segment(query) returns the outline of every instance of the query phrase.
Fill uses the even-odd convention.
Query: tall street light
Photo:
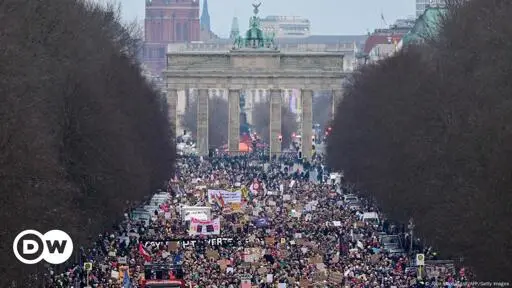
[[[413,222],[413,218],[410,218],[409,222],[408,227],[410,234],[410,253],[412,256],[413,244],[414,234],[414,230],[415,226]]]

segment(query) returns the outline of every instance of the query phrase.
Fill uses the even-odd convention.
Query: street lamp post
[[[414,230],[415,226],[413,222],[413,218],[412,217],[409,221],[408,228],[410,232],[410,254],[412,255],[413,246]]]

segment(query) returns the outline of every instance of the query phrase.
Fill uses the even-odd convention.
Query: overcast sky
[[[260,15],[264,17],[268,15],[295,16],[301,16],[307,18],[311,21],[312,34],[319,35],[351,35],[364,34],[376,28],[383,28],[385,24],[381,17],[382,13],[386,22],[391,25],[397,18],[403,18],[415,14],[415,0],[261,0]],[[246,30],[253,9],[251,4],[256,2],[253,0],[208,0],[212,31],[222,37],[228,37],[233,16],[238,16],[241,31]],[[117,0],[122,6],[123,17],[125,21],[132,21],[137,18],[143,24],[145,0]],[[99,2],[112,1],[116,0],[93,0]]]

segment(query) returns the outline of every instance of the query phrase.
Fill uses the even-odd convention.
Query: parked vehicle
[[[350,202],[359,201],[359,197],[358,199],[357,195],[352,194],[348,194],[343,196],[343,202],[345,203]]]
[[[362,207],[362,203],[358,200],[354,200],[346,203],[347,207],[351,210],[360,210]]]
[[[378,226],[380,223],[379,217],[377,212],[364,212],[361,217],[361,219],[362,221],[375,226]]]
[[[406,254],[406,252],[403,248],[402,242],[399,235],[381,235],[379,240],[382,245],[382,248],[385,252],[396,255],[402,255]]]

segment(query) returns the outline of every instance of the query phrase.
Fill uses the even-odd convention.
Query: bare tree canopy
[[[4,224],[0,230],[0,251],[3,256],[0,262],[0,287],[6,287],[13,280],[21,279],[37,269],[33,266],[19,265],[12,252],[12,242],[18,233],[26,229],[36,229],[42,232],[59,228],[71,234],[76,249],[110,226],[126,209],[126,201],[139,200],[162,186],[171,174],[175,155],[172,132],[166,114],[165,101],[143,77],[135,58],[139,45],[132,28],[121,26],[115,7],[101,8],[86,1],[58,0],[45,1],[7,0],[0,3],[0,191],[2,198],[0,205],[0,217]],[[18,287],[37,287],[34,283],[18,283]]]
[[[512,232],[509,222],[512,217],[512,195],[509,191],[512,184],[512,108],[510,97],[512,90],[510,82],[512,55],[512,1],[472,0],[453,6],[444,20],[439,37],[429,40],[420,47],[413,47],[375,65],[367,66],[355,74],[347,86],[343,103],[338,107],[331,136],[328,142],[329,167],[343,169],[348,179],[357,182],[365,192],[373,194],[385,211],[393,218],[404,221],[413,216],[420,234],[438,250],[442,258],[464,259],[464,264],[473,267],[478,279],[509,280],[512,269]]]
[[[256,131],[262,138],[266,143],[269,143],[270,135],[270,101],[263,101],[254,104],[253,109],[252,125]],[[292,138],[292,134],[296,132],[298,128],[296,114],[291,111],[286,105],[283,105],[281,111],[281,125],[282,143],[283,147],[287,147],[291,144]]]
[[[209,115],[208,114],[209,146],[212,147],[220,147],[228,142],[228,105],[227,100],[221,97],[216,96],[210,97],[208,105]],[[180,120],[183,127],[187,130],[191,132],[193,137],[196,138],[197,126],[197,104],[196,99],[192,99],[188,104],[185,111]]]

